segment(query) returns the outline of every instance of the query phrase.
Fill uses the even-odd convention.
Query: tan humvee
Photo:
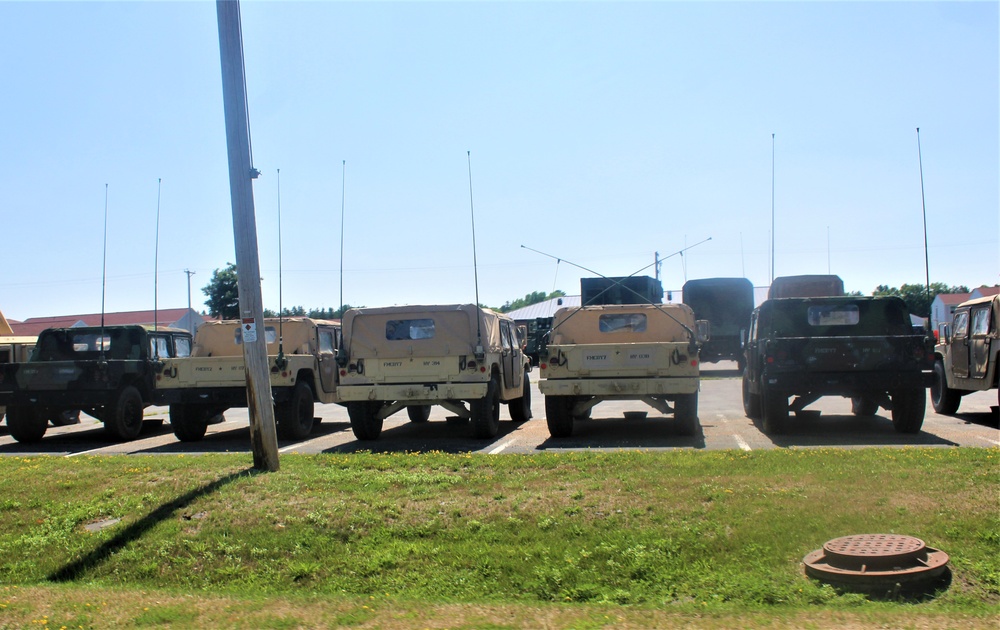
[[[359,440],[373,440],[379,436],[384,419],[405,407],[412,422],[426,422],[432,405],[440,405],[460,418],[471,419],[473,437],[481,438],[494,437],[499,430],[500,402],[506,403],[512,420],[520,422],[530,418],[529,358],[523,352],[524,342],[516,325],[509,317],[468,304],[350,309],[343,316],[344,353],[340,358],[340,397],[346,402],[353,430]]]
[[[950,323],[939,324],[939,341],[935,348],[934,378],[931,388],[932,405],[937,413],[952,414],[957,412],[962,396],[977,391],[997,389],[1000,382],[1000,295],[969,300],[957,306]],[[998,390],[998,405],[1000,405],[1000,390]]]
[[[545,398],[547,424],[552,437],[566,437],[572,434],[573,419],[588,417],[593,407],[605,400],[639,400],[663,413],[673,413],[684,435],[694,435],[698,430],[697,405],[699,386],[698,345],[707,340],[707,322],[696,322],[691,308],[684,304],[612,305],[563,308],[556,312],[546,351],[540,358],[541,376],[539,387]]]
[[[314,402],[339,403],[336,355],[340,342],[340,328],[336,322],[297,317],[287,319],[267,318],[262,329],[257,331],[258,337],[266,342],[277,427],[280,437],[299,440],[309,435],[314,425]],[[191,358],[163,359],[163,367],[156,379],[156,389],[166,397],[170,405],[170,416],[175,435],[182,441],[197,441],[203,437],[209,420],[229,408],[247,406],[245,368],[242,343],[242,330],[240,321],[205,322],[196,331]]]

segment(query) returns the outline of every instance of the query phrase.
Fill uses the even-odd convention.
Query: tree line
[[[239,315],[237,272],[235,263],[228,263],[224,269],[215,269],[208,284],[200,290],[206,295],[205,304],[208,308],[209,315],[222,319],[236,319]],[[904,284],[899,287],[880,285],[872,292],[872,296],[897,296],[903,299],[912,314],[922,317],[929,317],[931,304],[935,296],[939,294],[970,293],[969,288],[963,285],[949,285],[940,282],[930,283],[929,291],[924,284]],[[501,307],[491,307],[495,311],[506,313],[551,299],[566,296],[566,292],[555,290],[551,292],[537,291],[531,292],[520,298],[505,302]],[[345,311],[353,306],[346,305],[336,308],[319,307],[307,309],[302,306],[282,308],[281,316],[292,317],[298,316],[320,319],[340,319]],[[264,309],[264,317],[277,317],[279,313],[270,309]],[[854,291],[854,295],[864,295]]]

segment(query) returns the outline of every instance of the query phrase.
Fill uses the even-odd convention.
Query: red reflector
[[[697,367],[698,363],[698,361],[696,360],[691,360],[691,366],[696,367]]]
[[[347,370],[345,369],[341,369],[340,371],[340,375],[342,376],[346,376],[347,374]]]
[[[540,365],[540,369],[544,370],[547,369],[547,364],[545,363],[541,363]]]
[[[485,365],[480,367],[480,372],[485,373],[486,369]]]
[[[769,358],[768,356],[766,360],[768,364],[773,363],[774,363],[774,358],[769,356]]]

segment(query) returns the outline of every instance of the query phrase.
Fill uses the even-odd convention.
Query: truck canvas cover
[[[499,315],[488,309],[482,309],[470,304],[460,305],[412,306],[350,309],[344,316],[343,329],[347,353],[353,359],[370,359],[380,357],[432,357],[473,355],[478,334],[485,352],[502,352],[499,325]]]
[[[613,305],[593,307],[563,308],[555,313],[551,345],[627,343],[689,342],[695,323],[693,311],[686,305]]]
[[[266,318],[263,326],[256,326],[258,340],[267,339],[267,355],[277,355],[279,350],[279,330],[285,354],[313,354],[318,351],[316,347],[317,342],[314,325],[336,326],[335,322],[305,318],[291,318],[280,320],[276,318]],[[192,356],[200,357],[217,356],[243,356],[242,337],[243,324],[236,319],[203,323],[198,329]]]

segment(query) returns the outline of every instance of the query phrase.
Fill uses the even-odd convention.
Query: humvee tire
[[[851,397],[852,407],[852,412],[855,416],[868,417],[873,416],[878,412],[879,406],[875,401],[869,398],[861,397]]]
[[[115,439],[121,441],[130,441],[135,439],[140,433],[143,423],[143,411],[144,407],[142,397],[139,391],[135,386],[127,385],[119,391],[110,405],[106,406],[102,419],[104,420],[106,432]]]
[[[932,406],[937,413],[944,415],[950,415],[956,413],[961,403],[961,396],[959,392],[948,387],[947,382],[944,365],[941,360],[937,360],[934,365],[933,370],[933,381],[930,389]]]
[[[891,414],[893,426],[897,432],[909,434],[919,433],[925,416],[926,400],[926,394],[924,388],[914,388],[894,391],[891,396],[892,406]]]
[[[787,396],[768,388],[764,388],[762,392],[762,412],[763,430],[765,434],[781,434],[785,432],[789,416],[789,408]]]
[[[275,411],[278,436],[284,439],[304,439],[311,433],[314,422],[314,402],[312,389],[306,381],[298,380],[295,385],[290,399],[276,406]]]
[[[680,426],[680,434],[684,436],[693,436],[697,434],[699,427],[699,421],[697,412],[698,402],[698,392],[690,394],[678,395],[674,402],[674,416]]]
[[[415,405],[407,407],[407,412],[410,422],[415,423],[423,423],[428,422],[431,411],[431,405]]]
[[[499,384],[496,375],[492,375],[488,384],[486,395],[481,399],[470,401],[472,437],[478,439],[494,438],[499,432],[500,403]]]
[[[176,438],[182,442],[195,442],[203,439],[206,433],[208,422],[208,413],[196,405],[174,404],[169,406],[169,413],[171,428]]]
[[[8,429],[12,437],[20,443],[33,443],[41,440],[47,429],[48,419],[40,415],[33,407],[22,406],[7,407],[6,412]]]
[[[357,439],[366,441],[375,440],[380,436],[384,420],[375,417],[382,404],[377,401],[358,401],[346,403],[352,429]]]
[[[511,418],[514,422],[521,423],[525,422],[531,418],[531,390],[529,374],[526,370],[523,375],[523,382],[522,397],[509,401],[508,410]]]
[[[575,402],[573,396],[545,396],[546,421],[551,438],[562,438],[572,436],[573,426],[572,408]]]
[[[743,406],[746,417],[753,420],[760,419],[761,415],[761,400],[760,395],[751,393],[749,388],[750,380],[747,370],[744,368],[742,379],[742,394]]]

